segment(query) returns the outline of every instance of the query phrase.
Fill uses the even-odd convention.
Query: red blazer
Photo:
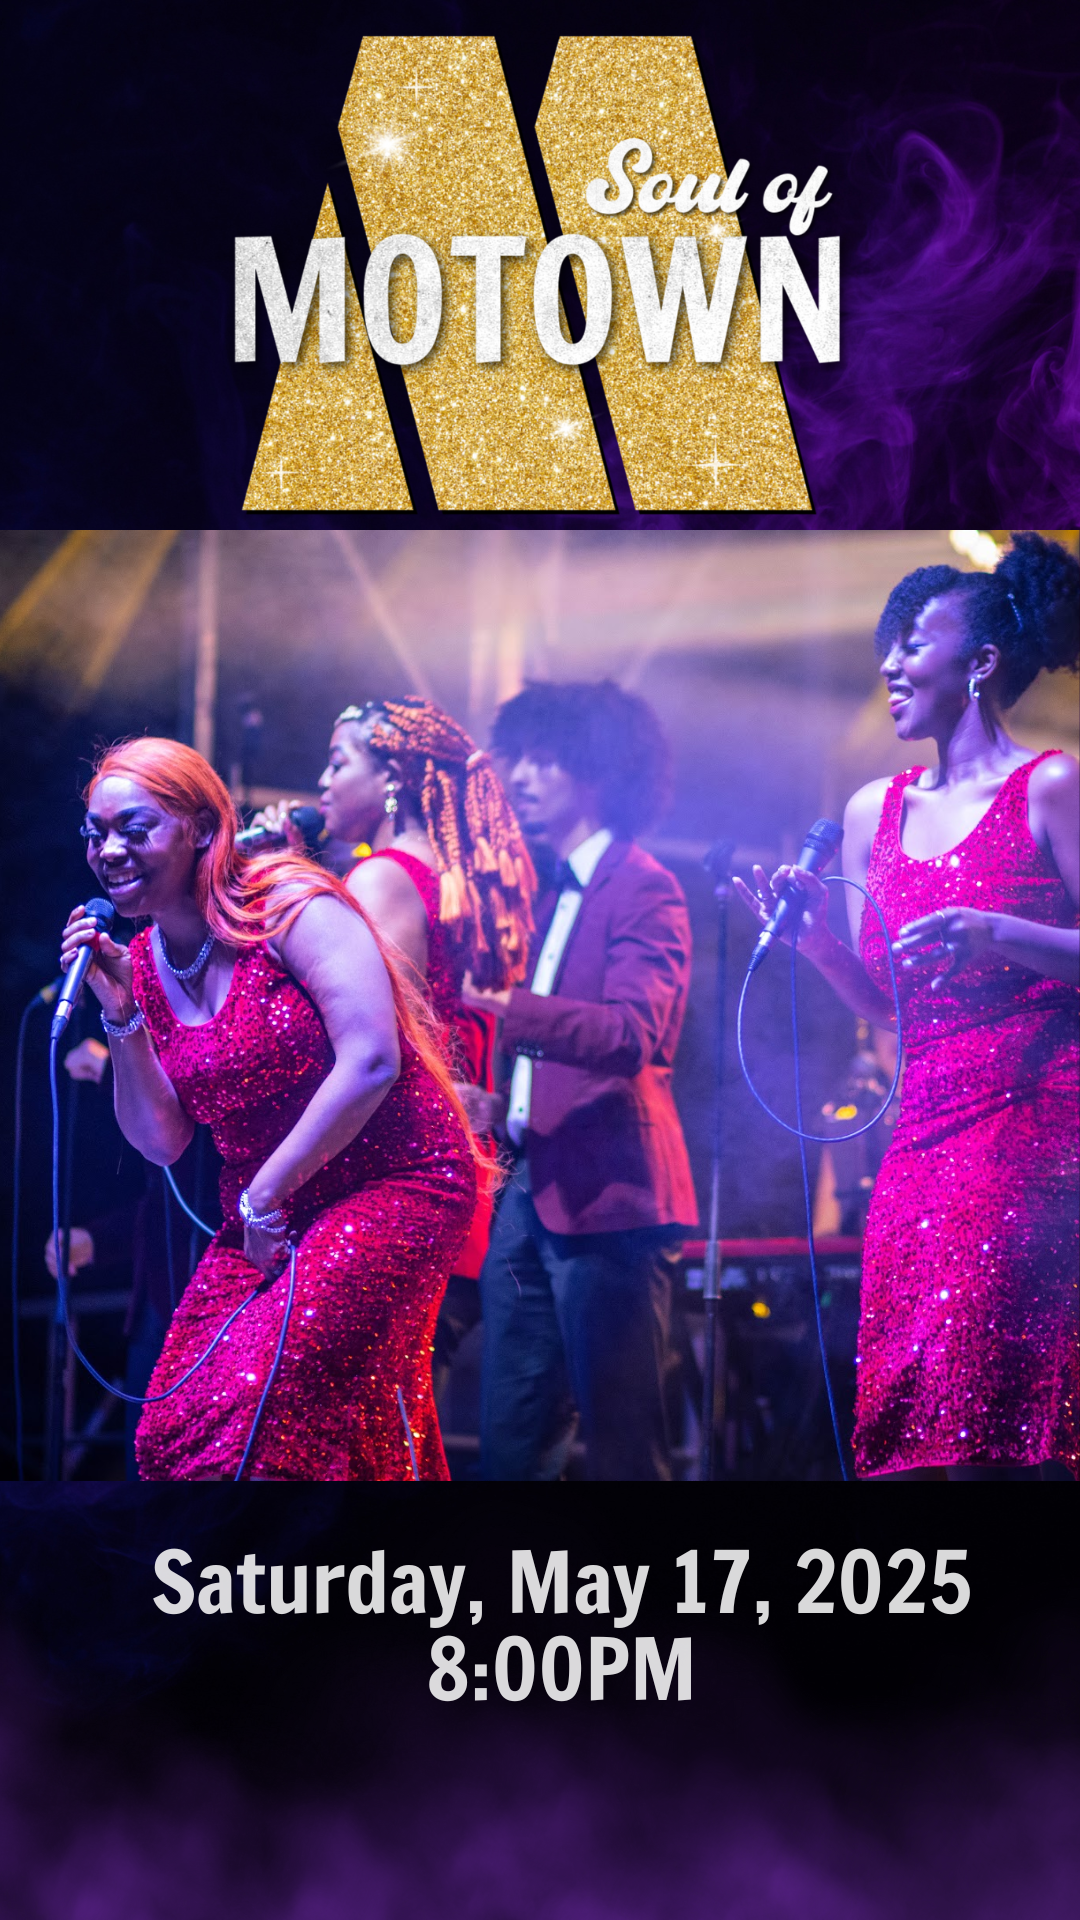
[[[542,1223],[554,1233],[581,1234],[663,1225],[694,1226],[697,1212],[687,1153],[671,1090],[672,1064],[683,1021],[690,976],[691,944],[684,894],[671,874],[635,844],[616,841],[605,851],[586,890],[550,997],[513,988],[501,1042],[507,1053],[527,1053],[534,1061],[530,1119],[525,1141],[535,1203]],[[557,894],[548,894],[538,917],[537,954],[554,911]]]

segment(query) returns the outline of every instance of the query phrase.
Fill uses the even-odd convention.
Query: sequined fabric
[[[439,1303],[474,1205],[473,1162],[458,1121],[419,1059],[403,1043],[401,1075],[361,1134],[290,1199],[286,1212],[299,1240],[295,1299],[281,1364],[261,1417],[245,1476],[281,1480],[398,1480],[412,1478],[408,1443],[396,1393],[403,1392],[420,1478],[448,1479],[431,1392],[431,1347]],[[213,1020],[191,1028],[177,1021],[162,990],[146,933],[132,941],[135,991],[167,1075],[191,1118],[209,1124],[223,1163],[220,1188],[225,1225],[204,1255],[177,1308],[148,1391],[160,1394],[191,1366],[260,1276],[244,1258],[237,1197],[288,1132],[333,1064],[331,1046],[314,1004],[265,947],[241,950],[226,1001]],[[140,1473],[146,1479],[216,1479],[236,1473],[278,1343],[288,1288],[285,1275],[265,1287],[187,1384],[142,1414],[135,1443]]]
[[[421,860],[393,846],[366,856],[370,859],[392,859],[414,883],[424,904],[428,926],[428,957],[427,988],[435,1015],[447,1034],[447,1054],[457,1075],[471,1084],[491,1090],[495,1023],[492,1015],[463,1007],[460,998],[462,972],[456,963],[451,943],[439,916],[439,875]]]
[[[1077,1234],[1080,1058],[1077,990],[988,953],[955,972],[934,994],[928,970],[899,970],[906,1064],[899,1118],[876,1184],[865,1235],[854,1448],[860,1476],[934,1465],[1064,1462],[1077,1473],[1078,1444]],[[1076,925],[1075,909],[1055,867],[1031,837],[1026,804],[1033,761],[1011,773],[977,827],[948,854],[922,861],[905,854],[899,841],[905,790],[922,769],[901,774],[889,785],[866,882],[881,906],[892,938],[903,924],[943,908],[968,906],[1062,926]],[[873,980],[889,991],[884,941],[873,910],[866,908],[860,951]]]
[[[456,963],[450,939],[439,917],[439,875],[421,860],[399,848],[388,847],[366,857],[392,859],[413,881],[424,903],[428,925],[428,960],[427,987],[434,1013],[443,1030],[447,1056],[455,1077],[491,1092],[494,1084],[493,1069],[496,1024],[492,1015],[462,1006],[460,995],[462,972]],[[466,1240],[455,1262],[454,1273],[475,1280],[480,1273],[490,1237],[494,1195],[491,1177],[481,1178],[476,1207]],[[482,1142],[488,1153],[494,1150],[494,1141],[486,1136]]]

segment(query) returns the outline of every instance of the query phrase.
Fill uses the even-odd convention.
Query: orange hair
[[[365,741],[374,751],[399,763],[404,789],[416,799],[434,853],[440,880],[439,915],[478,986],[502,990],[525,978],[532,925],[531,903],[536,887],[535,873],[517,822],[488,757],[452,717],[427,700],[412,696],[344,709],[336,724],[348,721],[366,727]]]
[[[236,848],[235,838],[240,822],[232,797],[218,774],[194,748],[168,738],[140,737],[116,743],[100,754],[82,798],[87,804],[98,781],[111,775],[124,775],[142,786],[172,815],[188,824],[193,837],[210,827],[210,841],[199,853],[195,873],[195,901],[210,933],[232,948],[254,947],[284,937],[310,899],[325,894],[339,900],[365,923],[387,968],[400,1030],[461,1120],[479,1166],[488,1166],[487,1156],[477,1146],[452,1083],[427,999],[401,969],[375,926],[338,878],[295,853],[274,853],[248,857]]]

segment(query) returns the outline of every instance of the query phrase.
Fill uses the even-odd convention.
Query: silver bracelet
[[[118,1025],[110,1021],[102,1009],[101,1016],[101,1023],[104,1031],[109,1038],[118,1039],[123,1039],[130,1036],[145,1024],[146,1016],[142,1009],[136,1004],[134,1014],[126,1024]]]
[[[248,1191],[244,1190],[239,1197],[238,1210],[240,1217],[246,1226],[264,1230],[274,1230],[287,1224],[286,1213],[280,1208],[274,1208],[261,1215],[256,1214],[251,1204]]]

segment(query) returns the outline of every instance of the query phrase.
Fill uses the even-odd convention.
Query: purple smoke
[[[234,1761],[155,1720],[152,1706],[127,1719],[119,1706],[82,1716],[52,1696],[24,1655],[5,1663],[0,1741],[0,1911],[33,1920],[428,1920],[848,1920],[1012,1920],[1017,1913],[1059,1920],[1072,1911],[1079,1779],[1075,1752],[1012,1726],[980,1724],[969,1714],[876,1733],[808,1721],[758,1674],[733,1673],[703,1761],[694,1759],[693,1726],[660,1710],[617,1731],[566,1711],[419,1709],[404,1687],[400,1718],[376,1725],[366,1715],[362,1675],[328,1673],[308,1729],[322,1772],[290,1741],[269,1739],[258,1783]],[[223,1725],[243,1710],[225,1686],[220,1706]]]
[[[971,523],[1050,527],[1068,523],[1080,500],[1080,340],[1077,335],[1075,265],[1080,237],[1080,124],[1060,103],[1045,137],[1007,156],[1000,122],[986,106],[956,105],[920,126],[870,123],[858,150],[846,158],[849,175],[887,170],[887,187],[860,244],[848,243],[842,261],[842,357],[837,367],[818,367],[798,345],[796,327],[782,373],[804,463],[819,508],[816,525],[857,526],[940,524],[944,505]]]

